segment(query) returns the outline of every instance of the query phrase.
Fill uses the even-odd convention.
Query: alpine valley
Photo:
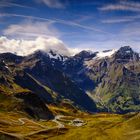
[[[130,46],[124,46],[117,50],[106,50],[102,52],[82,51],[72,56],[67,56],[53,50],[50,50],[46,52],[39,50],[27,56],[20,56],[10,53],[1,53],[0,56],[0,140],[17,140],[21,139],[30,140],[45,140],[47,139],[54,140],[58,139],[63,140],[74,140],[78,138],[78,140],[140,140],[140,113],[139,115],[140,108],[140,60],[139,53],[135,52]]]

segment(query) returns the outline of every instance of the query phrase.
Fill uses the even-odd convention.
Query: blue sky
[[[8,38],[9,39],[21,39],[27,40],[34,39],[41,36],[46,37],[53,37],[57,38],[70,48],[87,49],[91,49],[94,51],[108,49],[118,48],[124,45],[131,45],[134,49],[139,50],[140,38],[140,0],[0,0],[0,35]]]

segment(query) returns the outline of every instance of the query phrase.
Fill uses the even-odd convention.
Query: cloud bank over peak
[[[13,39],[9,39],[5,36],[1,36],[0,39],[0,53],[10,52],[13,53],[17,53],[15,54],[23,56],[28,55],[38,50],[43,50],[41,51],[49,52],[50,50],[54,50],[53,51],[62,55],[70,56],[70,52],[68,48],[63,42],[63,41],[60,40],[54,37],[47,37],[49,38],[41,37],[37,37],[36,39],[32,40],[27,40]]]

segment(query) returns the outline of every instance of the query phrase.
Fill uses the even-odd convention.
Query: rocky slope
[[[19,70],[17,70],[15,60],[9,59],[9,60],[4,57],[2,57],[0,63],[0,110],[5,111],[20,111],[25,112],[34,118],[39,119],[48,119],[53,118],[53,115],[46,105],[44,101],[44,98],[42,98],[38,95],[41,94],[45,94],[45,97],[51,98],[49,93],[44,89],[38,86],[38,84],[34,84],[34,80],[30,79],[29,78],[30,83],[28,83],[28,82],[27,78],[26,81],[28,84],[33,83],[32,84],[36,86],[37,89],[40,88],[40,90],[33,92],[33,90],[30,90],[30,88],[23,87],[21,86],[25,79],[20,80],[20,84],[18,84],[17,79],[18,78],[23,74],[23,71]],[[16,59],[16,56],[15,56],[11,54],[12,58],[14,56]],[[44,92],[44,93],[42,92],[43,90]]]
[[[63,59],[61,55],[61,60],[58,56],[58,59],[53,58],[55,57],[49,57],[51,56],[40,51],[26,57],[19,66],[20,67],[27,73],[35,79],[42,85],[46,87],[46,86],[50,88],[51,90],[55,92],[57,97],[56,97],[61,103],[61,100],[68,100],[73,104],[79,108],[81,108],[81,109],[93,112],[96,111],[96,107],[95,104],[82,89],[79,88],[76,83],[69,78],[64,72],[60,70],[60,66],[61,68],[63,64]]]
[[[43,112],[41,108],[47,108],[43,110],[49,112],[48,118],[52,116],[49,110],[46,105],[53,104],[59,106],[62,102],[66,102],[74,106],[78,109],[85,111],[94,112],[98,111],[124,113],[136,111],[140,111],[140,94],[139,90],[140,78],[140,65],[139,54],[133,51],[129,46],[124,46],[126,47],[121,47],[118,51],[112,50],[108,50],[101,52],[97,52],[83,51],[79,53],[74,56],[69,57],[58,54],[51,51],[47,53],[41,51],[37,51],[30,55],[23,57],[17,56],[13,54],[8,53],[0,54],[0,81],[1,93],[3,93],[15,99],[15,96],[22,99],[29,107],[24,107],[25,110],[30,112],[30,115],[35,116],[44,117],[45,115],[39,112]],[[28,97],[33,97],[33,102],[27,101]],[[37,98],[39,99],[39,103],[36,103]],[[37,109],[33,110],[36,105]]]
[[[121,47],[118,51],[114,50],[108,50],[101,52],[97,52],[93,53],[89,51],[83,51],[76,55],[67,59],[64,63],[63,61],[63,66],[61,67],[61,71],[62,71],[67,75],[82,89],[95,101],[98,109],[98,111],[123,113],[139,111],[140,109],[140,94],[139,89],[140,77],[139,79],[140,71],[140,65],[139,54],[135,52],[128,46],[123,46],[125,47]]]
[[[88,97],[88,96],[83,90],[78,87],[76,83],[71,80],[66,74],[59,70],[58,64],[60,67],[65,58],[59,55],[54,54],[50,51],[50,55],[40,51],[38,51],[33,54],[26,57],[22,57],[9,53],[0,54],[0,91],[1,96],[5,96],[5,99],[9,99],[13,104],[14,101],[15,106],[11,108],[11,104],[7,102],[8,105],[4,106],[5,102],[3,104],[3,97],[2,100],[1,107],[7,107],[7,109],[16,110],[21,110],[26,112],[33,117],[39,119],[48,119],[53,118],[52,112],[48,109],[47,105],[54,104],[55,106],[59,106],[64,102],[70,104],[74,106],[80,110],[94,112],[96,111],[96,106],[92,99]],[[53,65],[53,61],[54,62],[56,66]]]
[[[90,65],[90,70],[89,75],[93,80],[95,82],[96,86],[94,90],[90,91],[90,95],[96,102],[99,110],[104,111],[122,113],[124,113],[136,111],[140,111],[140,94],[139,90],[140,84],[140,64],[139,57],[138,53],[135,53],[130,47],[126,46],[121,48],[109,58],[105,58],[97,60],[93,60],[95,61]]]

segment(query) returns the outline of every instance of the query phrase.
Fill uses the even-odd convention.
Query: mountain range
[[[81,52],[73,56],[67,56],[57,53],[52,50],[45,52],[39,50],[30,55],[24,56],[17,56],[16,54],[8,53],[1,53],[0,56],[0,110],[19,110],[25,112],[34,118],[39,119],[50,119],[54,117],[53,112],[49,108],[49,106],[58,106],[61,108],[64,104],[76,110],[84,111],[89,113],[104,112],[117,113],[122,114],[130,112],[136,112],[140,111],[140,59],[139,54],[132,50],[132,48],[128,46],[124,46],[117,50],[106,50],[102,52],[81,51]]]

